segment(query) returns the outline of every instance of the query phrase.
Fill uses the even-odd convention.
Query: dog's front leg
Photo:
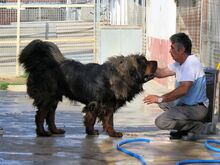
[[[55,122],[55,114],[58,102],[59,101],[55,101],[48,106],[49,111],[46,117],[46,123],[47,121],[48,128],[52,134],[64,134],[65,132],[66,131],[60,128],[57,128]]]
[[[113,118],[113,112],[107,112],[105,116],[103,118],[103,122],[102,120],[103,124],[103,129],[108,133],[110,137],[121,137],[124,135],[120,132],[116,132],[114,129]]]
[[[44,121],[48,113],[48,110],[43,108],[38,108],[38,111],[36,112],[35,119],[36,128],[36,132],[38,136],[51,136],[51,133],[49,131],[45,131],[44,128]]]

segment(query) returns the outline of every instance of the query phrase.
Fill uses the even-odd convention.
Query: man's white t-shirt
[[[199,103],[203,103],[204,105],[208,106],[208,99],[206,93],[206,79],[204,71],[202,66],[198,58],[194,55],[189,55],[184,63],[180,65],[178,62],[168,65],[168,68],[172,71],[176,73],[176,87],[178,87],[182,81],[192,81],[193,83],[192,87],[190,89],[185,96],[182,97],[177,100],[177,105],[183,105],[181,104],[191,105],[195,105]]]

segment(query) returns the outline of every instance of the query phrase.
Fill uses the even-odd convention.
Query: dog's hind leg
[[[106,111],[106,113],[103,117],[102,119],[103,129],[107,132],[110,137],[121,137],[124,135],[120,132],[116,132],[114,129],[113,118],[113,112],[109,111]]]
[[[85,106],[83,109],[84,114],[85,112],[84,120],[84,124],[86,129],[86,133],[89,135],[97,135],[99,134],[98,130],[95,130],[94,127],[96,121],[97,115],[95,108],[96,105],[90,104],[89,106]]]
[[[49,108],[48,106],[49,111],[46,117],[46,121],[48,126],[49,131],[53,134],[64,134],[65,132],[65,130],[61,129],[56,127],[55,122],[55,114],[57,106],[59,101],[54,101],[54,102],[49,104]]]
[[[38,136],[51,136],[51,133],[49,131],[45,131],[44,128],[44,120],[45,120],[48,113],[48,112],[47,108],[43,107],[45,108],[41,107],[38,107],[38,109],[35,116],[36,132]]]
[[[98,130],[95,130],[94,127],[96,121],[97,115],[94,114],[96,113],[90,112],[86,112],[85,116],[84,117],[84,124],[86,128],[86,133],[89,135],[99,135],[99,134]]]

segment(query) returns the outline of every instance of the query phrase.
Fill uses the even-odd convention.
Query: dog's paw
[[[52,135],[52,133],[48,131],[36,131],[37,135],[37,136],[44,137],[48,137]]]
[[[115,137],[120,138],[124,135],[120,132],[110,132],[109,135],[111,137]]]
[[[94,135],[99,135],[99,131],[98,130],[94,130]]]
[[[65,134],[65,130],[63,129],[59,129],[61,128],[57,129],[59,128],[51,130],[50,130],[52,134]]]
[[[88,135],[99,135],[99,131],[98,130],[95,130],[91,131],[86,131]]]

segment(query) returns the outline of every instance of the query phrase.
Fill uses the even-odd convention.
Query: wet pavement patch
[[[51,165],[76,165],[80,164],[85,165],[89,164],[93,165],[120,164],[124,165],[131,164],[133,165],[141,163],[139,161],[120,152],[116,148],[117,143],[123,140],[135,138],[146,138],[152,141],[147,145],[140,143],[134,145],[130,144],[125,145],[124,147],[143,156],[149,165],[173,165],[178,161],[186,159],[216,159],[211,151],[205,150],[203,146],[204,139],[196,142],[178,141],[173,141],[169,140],[169,132],[160,130],[154,126],[154,120],[161,112],[157,106],[146,107],[141,102],[141,97],[119,110],[115,115],[115,129],[124,133],[123,138],[111,138],[102,131],[102,125],[99,123],[94,126],[100,131],[100,136],[87,136],[84,129],[83,120],[83,115],[81,112],[83,105],[74,105],[67,100],[60,103],[57,109],[56,122],[58,127],[64,128],[67,132],[64,136],[40,137],[36,137],[34,119],[36,110],[32,105],[32,101],[25,92],[12,92],[0,91],[0,127],[4,128],[4,133],[0,140],[0,164],[3,165]],[[220,135],[213,135],[208,138],[220,139]]]

